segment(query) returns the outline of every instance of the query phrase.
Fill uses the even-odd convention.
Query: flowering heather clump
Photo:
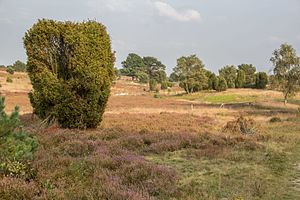
[[[183,175],[174,168],[148,160],[144,156],[163,155],[172,152],[181,151],[186,152],[183,159],[213,159],[228,155],[232,151],[241,148],[254,149],[259,147],[255,144],[256,136],[248,137],[242,135],[234,136],[216,135],[209,133],[196,133],[196,127],[191,133],[187,131],[181,132],[170,130],[157,131],[146,127],[129,131],[124,127],[116,125],[108,127],[104,126],[98,129],[84,131],[61,129],[57,126],[53,126],[46,128],[39,128],[37,132],[25,116],[25,121],[39,139],[39,146],[32,164],[33,168],[37,170],[36,176],[29,185],[17,179],[6,179],[1,183],[5,189],[0,191],[0,195],[8,199],[15,197],[13,191],[18,189],[28,196],[24,196],[25,199],[33,199],[37,198],[46,199],[110,199],[114,200],[125,199],[139,200],[144,199],[171,199],[181,198],[182,192],[178,179]],[[194,121],[200,122],[207,119],[193,117],[191,122],[187,118],[186,125]],[[159,114],[160,117],[168,117],[170,114]],[[182,115],[182,119],[189,115]],[[13,182],[17,184],[10,187]]]
[[[177,175],[174,169],[147,161],[143,156],[139,155],[139,149],[125,148],[119,144],[119,138],[107,140],[103,139],[104,135],[110,138],[109,134],[115,134],[114,131],[107,133],[98,132],[89,134],[82,131],[78,131],[74,135],[70,131],[58,129],[52,130],[53,134],[45,133],[40,132],[39,136],[43,141],[40,149],[36,154],[36,158],[34,164],[35,168],[39,169],[37,174],[36,181],[41,185],[51,185],[51,190],[47,190],[45,186],[39,189],[46,195],[53,195],[57,198],[78,199],[82,199],[90,197],[97,199],[162,199],[176,195],[176,191]],[[44,129],[46,133],[52,128]],[[130,135],[129,140],[134,137]]]

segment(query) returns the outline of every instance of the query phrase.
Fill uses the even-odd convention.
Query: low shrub
[[[166,81],[162,81],[161,84],[161,90],[165,90],[168,89],[169,85],[168,87],[168,82]]]
[[[157,87],[157,82],[155,80],[151,79],[149,82],[149,90],[152,91],[156,91]]]
[[[38,199],[40,192],[39,188],[36,183],[32,182],[28,182],[24,180],[16,178],[8,177],[2,177],[4,178],[0,178],[0,199],[7,200],[17,200],[22,199],[26,200],[33,199]],[[44,195],[43,199],[47,199]]]
[[[9,66],[8,66],[6,70],[6,72],[13,75],[15,71],[13,67]]]
[[[12,78],[8,77],[7,76],[6,82],[8,83],[12,83],[13,82]]]
[[[282,121],[280,117],[273,117],[270,119],[270,123],[281,122]]]
[[[160,94],[156,93],[155,93],[153,97],[156,98],[161,98]]]
[[[227,132],[236,133],[244,135],[252,135],[258,133],[258,126],[254,120],[250,118],[247,119],[242,116],[238,117],[235,121],[229,121],[223,129],[223,132]]]

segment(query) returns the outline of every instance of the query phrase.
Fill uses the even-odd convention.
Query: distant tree
[[[125,61],[122,62],[122,67],[124,67],[120,70],[121,74],[127,76],[132,77],[133,81],[134,80],[137,78],[137,74],[140,72],[146,72],[145,65],[143,61],[143,58],[138,55],[134,53],[130,53],[127,57]]]
[[[141,71],[136,74],[137,76],[138,81],[141,83],[148,83],[149,81],[149,77],[147,73],[142,71]]]
[[[216,87],[218,83],[217,76],[213,73],[209,76],[208,85],[208,89],[212,90],[216,90],[217,87]]]
[[[179,76],[174,72],[173,71],[170,75],[169,80],[172,82],[178,82],[179,80]]]
[[[279,81],[274,74],[272,75],[270,75],[269,78],[269,85],[270,89],[275,90],[280,90],[280,82]]]
[[[278,82],[278,86],[279,86],[284,95],[284,100],[285,104],[287,103],[288,99],[288,97],[291,97],[295,95],[299,91],[300,73],[300,58],[297,56],[296,51],[291,45],[286,44],[282,44],[279,49],[274,50],[273,55],[270,60],[273,64],[274,68],[273,70],[275,77],[276,78]]]
[[[165,73],[166,66],[160,61],[156,58],[155,57],[151,57],[147,56],[149,57],[144,57],[143,59],[144,65],[145,63],[146,72],[150,81],[151,79],[152,80],[152,84],[154,80],[156,84],[158,83],[162,83],[162,82],[167,80],[166,71]],[[151,88],[150,84],[151,84],[149,80],[149,83],[149,87],[152,92]]]
[[[236,88],[244,88],[246,80],[246,76],[244,70],[239,70],[238,69],[237,76],[235,84]]]
[[[225,79],[227,83],[228,88],[235,88],[235,83],[237,76],[237,68],[233,65],[230,66],[228,65],[224,67],[219,70],[219,75],[224,78],[225,78]]]
[[[14,66],[9,65],[11,66],[7,66],[6,72],[12,75],[14,74],[15,70],[13,67]]]
[[[177,73],[180,84],[179,86],[181,87],[188,93],[196,92],[202,90],[206,88],[208,88],[208,78],[206,75],[206,70],[204,69],[204,65],[202,61],[195,55],[193,55],[186,57],[182,57],[177,60],[177,66],[173,69],[176,75]]]
[[[6,66],[4,65],[0,65],[0,68],[6,68]]]
[[[260,72],[256,73],[256,88],[259,89],[265,89],[268,83],[268,75],[264,72]]]
[[[149,57],[144,57],[143,59],[144,65],[145,63],[146,72],[148,75],[149,79],[153,79],[154,80],[158,83],[162,83],[161,82],[166,80],[167,79],[165,70],[166,68],[166,66],[160,61],[156,58],[155,57],[151,57],[147,56]]]
[[[251,64],[242,64],[238,66],[239,70],[243,70],[245,73],[245,83],[244,87],[249,88],[254,87],[255,85],[255,76],[256,68]]]
[[[27,68],[27,65],[24,63],[18,60],[13,64],[12,68],[13,67],[15,71],[22,72],[26,72]]]
[[[220,76],[217,77],[217,82],[215,83],[216,91],[220,92],[222,91],[226,91],[228,87],[227,84],[226,79],[224,77]]]

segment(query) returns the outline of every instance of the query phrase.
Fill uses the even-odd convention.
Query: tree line
[[[130,53],[124,62],[122,62],[122,68],[118,70],[118,74],[128,76],[137,81],[143,83],[148,83],[150,90],[155,90],[157,82],[162,85],[162,89],[166,89],[167,87],[173,85],[169,82],[179,82],[179,86],[189,93],[197,92],[203,90],[209,90],[224,91],[228,88],[252,88],[265,89],[268,83],[268,75],[264,72],[256,72],[256,68],[251,64],[242,64],[237,67],[233,65],[229,65],[225,66],[219,70],[219,76],[205,68],[203,61],[195,55],[184,56],[177,59],[177,65],[173,69],[173,71],[168,78],[165,71],[166,70],[166,66],[156,58],[152,57],[142,57],[134,53]]]
[[[268,76],[266,72],[257,72],[256,67],[251,64],[241,64],[237,66],[231,65],[227,65],[218,70],[219,74],[217,75],[205,68],[203,61],[195,55],[183,56],[177,59],[177,64],[173,69],[173,71],[168,78],[165,71],[166,66],[156,58],[152,57],[142,57],[133,53],[129,54],[126,60],[122,62],[122,68],[117,71],[118,75],[123,75],[132,77],[132,79],[143,83],[148,83],[151,91],[155,90],[157,82],[161,84],[161,89],[166,89],[167,87],[172,86],[171,82],[178,82],[180,87],[186,91],[186,93],[191,93],[203,90],[209,90],[224,91],[228,88],[247,88],[266,89],[268,83],[272,89],[283,91],[285,103],[286,103],[288,98],[294,96],[300,89],[300,59],[297,55],[296,51],[290,44],[282,44],[279,49],[275,49],[270,60],[273,65],[273,75]]]
[[[0,68],[6,69],[6,71],[10,74],[14,74],[14,72],[26,72],[27,70],[27,65],[21,61],[19,60],[18,60],[11,65],[6,66],[4,65],[0,65]]]

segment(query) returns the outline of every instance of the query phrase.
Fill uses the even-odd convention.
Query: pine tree
[[[236,81],[235,86],[236,84],[236,88],[244,88],[246,80],[245,72],[242,70],[238,70],[237,78]]]
[[[0,174],[18,176],[25,177],[27,178],[31,176],[29,167],[26,163],[33,158],[33,154],[37,148],[38,144],[37,139],[22,129],[20,122],[19,115],[19,109],[17,106],[10,116],[7,115],[4,110],[4,97],[0,97],[0,158]]]

